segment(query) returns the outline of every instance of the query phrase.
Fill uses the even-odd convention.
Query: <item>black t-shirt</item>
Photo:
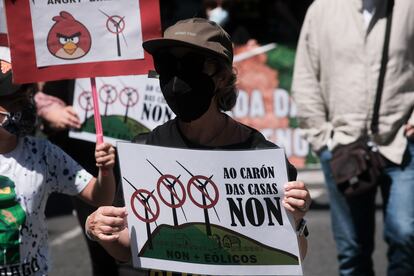
[[[225,150],[232,150],[255,149],[278,148],[278,146],[267,140],[265,138],[260,132],[247,126],[251,131],[249,137],[244,141],[239,143],[213,147],[206,146],[194,143],[188,140],[181,132],[178,126],[177,119],[173,119],[160,126],[159,126],[149,133],[140,134],[132,140],[133,142],[153,145],[187,149]],[[296,180],[297,172],[294,166],[287,162],[288,166],[288,180]]]

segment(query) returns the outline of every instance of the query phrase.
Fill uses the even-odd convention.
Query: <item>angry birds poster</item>
[[[22,83],[67,79],[97,77],[106,77],[124,75],[136,75],[145,74],[154,68],[151,56],[143,51],[142,41],[161,36],[160,11],[158,0],[108,0],[102,1],[80,0],[67,0],[24,1],[4,0],[5,5],[7,29],[13,63],[14,75],[15,82]],[[0,28],[4,25],[1,22],[4,17],[0,15]]]
[[[62,11],[59,15],[52,18],[55,23],[50,30],[47,37],[47,47],[52,55],[58,58],[65,59],[78,59],[83,57],[89,52],[92,43],[90,34],[87,28],[82,23],[78,21],[68,12]]]
[[[63,1],[56,1],[51,0],[30,2],[30,10],[32,17],[33,30],[36,54],[36,62],[38,66],[44,66],[90,62],[97,62],[111,60],[115,61],[119,60],[142,59],[144,55],[141,45],[142,39],[139,1],[134,0],[114,1],[94,2],[96,1],[68,1],[64,5]]]

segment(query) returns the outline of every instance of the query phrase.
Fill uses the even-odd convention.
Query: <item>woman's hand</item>
[[[85,226],[85,230],[90,238],[97,241],[112,242],[118,241],[120,235],[119,233],[126,228],[127,223],[126,220],[127,213],[125,207],[102,206],[104,207],[100,207],[87,218]]]
[[[69,128],[79,129],[81,126],[80,120],[76,112],[72,106],[65,106],[63,107],[59,105],[53,105],[42,113],[45,120],[48,121],[51,127],[58,130],[71,129]]]
[[[296,223],[298,223],[305,215],[309,208],[311,204],[311,199],[310,194],[304,183],[300,181],[292,181],[285,184],[284,188],[285,192],[285,197],[282,202],[285,208],[293,214]]]

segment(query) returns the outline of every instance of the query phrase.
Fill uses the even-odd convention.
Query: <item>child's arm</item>
[[[96,165],[99,169],[99,173],[97,178],[92,178],[86,187],[82,191],[79,195],[82,199],[95,206],[111,205],[114,199],[115,189],[115,178],[113,173],[113,169],[115,162],[115,150],[111,144],[105,143],[97,144],[95,152]],[[104,169],[105,173],[101,173]]]

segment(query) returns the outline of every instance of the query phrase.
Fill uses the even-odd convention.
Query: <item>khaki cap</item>
[[[144,49],[152,55],[157,53],[160,50],[164,50],[171,47],[186,47],[209,54],[223,58],[231,65],[233,61],[233,46],[229,35],[223,28],[214,22],[201,18],[193,18],[179,21],[165,30],[163,38],[160,38],[148,40],[143,43]]]

